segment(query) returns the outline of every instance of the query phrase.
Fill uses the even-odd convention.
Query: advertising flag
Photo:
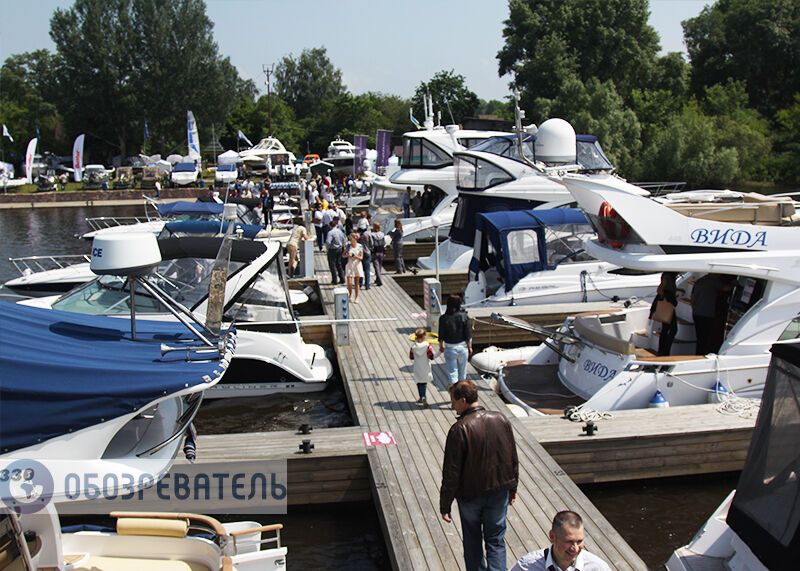
[[[238,130],[238,139],[244,141],[251,147],[253,146],[252,142],[247,138],[241,130]]]
[[[6,125],[4,123],[2,128],[3,130],[2,135],[7,138],[12,142],[14,141]]]
[[[150,134],[149,133],[149,127],[148,122],[146,119],[144,122],[144,137],[145,141],[150,139],[149,138]]]
[[[387,167],[390,153],[392,131],[380,129],[377,132],[377,156],[376,165],[378,168]]]
[[[28,184],[33,184],[32,172],[34,156],[36,152],[37,143],[39,139],[35,138],[29,141],[26,153],[25,170]]]
[[[85,135],[81,134],[75,139],[72,152],[73,176],[75,182],[81,182],[82,178],[82,171],[84,163],[84,143]]]
[[[187,113],[187,129],[188,151],[188,156],[197,162],[201,161],[200,147],[197,126],[193,113],[189,110]]]
[[[364,161],[366,157],[367,136],[363,135],[355,135],[354,142],[355,149],[354,164],[354,175],[358,175],[364,173]]]

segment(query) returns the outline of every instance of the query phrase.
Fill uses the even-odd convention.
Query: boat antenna
[[[268,100],[268,128],[269,136],[272,137],[273,136],[272,125],[271,102],[271,77],[274,72],[274,64],[267,66],[266,64],[262,64],[262,71],[266,76],[267,80],[266,81]]]
[[[520,108],[520,103],[519,93],[516,89],[512,91],[514,102],[515,128],[517,138],[517,142],[519,154],[522,161],[535,168],[538,168],[533,161],[532,161],[524,154],[523,136],[522,119],[525,118],[525,111]]]
[[[451,118],[451,124],[456,124],[456,123],[453,116],[449,100],[445,94],[444,99],[444,101],[447,107],[449,114]]]
[[[434,117],[432,95],[431,97],[430,92],[426,92],[425,96],[423,98],[425,117],[424,126],[426,130],[432,130],[434,126]]]

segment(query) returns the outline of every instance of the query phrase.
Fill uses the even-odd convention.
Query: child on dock
[[[409,358],[414,362],[413,369],[413,374],[417,385],[419,397],[417,403],[427,407],[426,393],[427,385],[432,379],[431,361],[433,360],[434,356],[433,350],[430,344],[426,341],[427,331],[423,328],[418,328],[415,332],[415,341],[409,352]]]

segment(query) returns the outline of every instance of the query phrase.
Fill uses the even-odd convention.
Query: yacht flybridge
[[[660,331],[649,318],[649,308],[630,308],[571,318],[527,360],[529,365],[549,367],[566,393],[583,402],[582,408],[598,410],[643,408],[656,401],[673,406],[701,403],[725,395],[753,398],[761,397],[772,344],[791,341],[800,336],[800,275],[796,261],[800,255],[800,231],[794,202],[789,197],[706,191],[693,197],[681,195],[656,199],[618,179],[597,180],[583,175],[566,174],[561,178],[588,217],[599,236],[584,243],[588,254],[618,266],[644,271],[682,273],[678,280],[677,333],[669,355],[656,356]],[[701,278],[710,274],[714,277],[720,345],[715,352],[697,354],[691,294]],[[524,395],[537,391],[533,376],[513,374],[513,367],[506,367],[502,384],[505,396],[532,412],[537,403]]]
[[[568,205],[574,201],[569,193],[557,178],[549,175],[550,170],[571,165],[593,175],[611,173],[613,166],[604,155],[596,137],[585,135],[578,136],[567,122],[560,119],[549,119],[543,123],[535,134],[508,135],[487,140],[469,150],[454,153],[454,162],[457,178],[458,202],[448,239],[430,256],[418,258],[417,264],[424,269],[434,269],[436,265],[443,270],[467,269],[472,255],[476,218],[479,213],[557,207]]]
[[[280,244],[272,241],[265,242],[242,239],[232,239],[231,259],[225,284],[224,315],[226,322],[236,322],[239,330],[239,350],[222,383],[208,393],[207,398],[242,397],[291,392],[311,392],[323,390],[332,374],[332,365],[321,346],[303,343],[291,307],[291,299],[284,272]],[[158,240],[162,261],[145,279],[177,301],[201,320],[207,315],[209,304],[208,288],[221,238],[184,236]],[[24,300],[22,304],[64,311],[127,318],[130,312],[131,282],[124,276],[104,275],[60,297],[47,297]],[[152,320],[173,320],[178,319],[161,300],[137,283],[135,290],[136,314]]]

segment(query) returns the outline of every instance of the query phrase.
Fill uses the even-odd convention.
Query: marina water
[[[627,483],[583,488],[589,498],[651,568],[660,568],[675,548],[686,543],[736,484],[736,475]],[[346,560],[350,568],[379,570],[389,566],[374,505],[333,507],[293,510],[283,521],[292,564],[300,568],[336,568]],[[316,394],[268,397],[257,402],[246,399],[234,399],[204,403],[195,423],[201,434],[260,431],[291,430],[305,422],[319,428],[352,425],[343,389],[336,379],[327,390]],[[143,204],[134,206],[0,209],[0,234],[3,246],[0,252],[0,283],[19,275],[7,258],[41,255],[87,254],[92,244],[74,236],[89,230],[84,218],[104,216],[143,216]],[[0,287],[4,300],[10,292]]]

